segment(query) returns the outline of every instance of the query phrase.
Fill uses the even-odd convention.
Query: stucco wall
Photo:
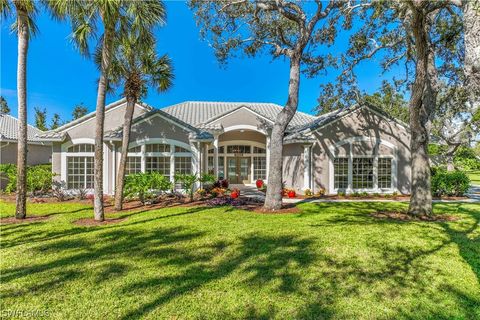
[[[67,131],[68,137],[69,139],[86,138],[95,138],[95,117],[73,127]],[[124,120],[124,115],[126,107],[126,103],[109,110],[105,113],[105,121],[104,123],[105,129],[103,130],[108,131],[114,129],[122,125]],[[134,112],[134,119],[140,115],[145,113],[146,111],[143,107],[137,106]]]
[[[31,165],[46,164],[50,163],[51,153],[51,145],[45,145],[27,144],[27,165]],[[5,164],[9,163],[16,164],[17,162],[17,143],[8,143],[2,142],[1,144],[2,148],[0,150],[0,163]]]
[[[233,126],[242,125],[248,125],[252,126],[256,128],[257,126],[261,125],[263,120],[259,116],[252,112],[244,108],[241,108],[229,114],[224,117],[212,122],[211,125],[220,124],[225,128]]]
[[[300,144],[290,144],[284,145],[283,152],[283,180],[286,188],[293,188],[300,192],[304,192],[304,173],[303,146]]]
[[[160,116],[154,116],[140,123],[134,125],[132,128],[130,143],[141,140],[155,138],[160,138],[176,140],[184,143],[189,144],[189,131],[167,120]]]
[[[219,143],[224,142],[237,140],[244,141],[248,141],[246,142],[252,141],[264,144],[266,143],[266,137],[263,133],[247,130],[243,131],[245,132],[236,131],[232,131],[224,133],[219,136]]]
[[[320,129],[314,134],[317,140],[313,148],[314,174],[313,172],[314,186],[315,189],[324,188],[330,193],[329,179],[330,171],[329,160],[331,156],[328,151],[330,146],[334,145],[338,142],[349,138],[358,137],[369,137],[375,140],[380,139],[394,145],[397,162],[397,187],[399,192],[404,193],[410,193],[410,152],[409,147],[410,135],[406,129],[392,121],[388,121],[367,108],[361,108],[334,122]],[[370,155],[374,152],[380,155],[393,155],[394,151],[383,145],[377,148],[370,142],[361,141],[352,143],[352,153],[355,155]],[[345,156],[349,154],[349,149],[348,144],[336,149],[337,155]]]
[[[30,165],[47,164],[51,162],[52,147],[49,145],[45,145],[27,144],[27,165],[32,166]],[[17,143],[10,143],[2,142],[0,145],[0,164],[17,164]],[[4,188],[7,182],[2,179],[0,182],[0,188]]]

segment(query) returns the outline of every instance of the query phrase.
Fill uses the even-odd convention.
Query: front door
[[[249,181],[250,165],[250,158],[246,157],[227,157],[227,163],[228,179],[231,184],[242,184]]]

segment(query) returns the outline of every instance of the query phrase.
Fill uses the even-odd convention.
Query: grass
[[[123,319],[146,318],[150,319],[233,318],[266,319],[476,319],[480,318],[480,205],[453,203],[435,205],[436,211],[458,216],[459,220],[451,222],[403,222],[376,219],[369,215],[374,211],[405,209],[406,203],[336,203],[300,204],[301,213],[284,215],[265,215],[225,208],[179,207],[139,213],[110,214],[128,218],[123,223],[92,227],[82,227],[72,223],[77,219],[92,216],[91,207],[66,202],[62,204],[33,204],[28,207],[30,214],[53,215],[46,221],[1,226],[0,303],[2,315],[8,310],[44,311],[51,319]],[[14,204],[0,202],[0,213],[11,216]]]
[[[480,171],[470,171],[466,173],[468,175],[470,179],[472,184],[475,185],[480,186]]]

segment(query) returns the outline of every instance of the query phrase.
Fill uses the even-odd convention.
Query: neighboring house
[[[208,172],[227,179],[233,184],[253,184],[258,179],[268,180],[270,129],[282,107],[275,104],[267,103],[191,102],[181,103],[161,109],[155,109],[144,104],[136,104],[128,157],[127,173],[158,171],[173,181],[175,173],[199,173]],[[284,140],[284,175],[285,187],[291,187],[301,192],[309,188],[314,192],[324,189],[329,194],[340,192],[349,192],[410,193],[410,154],[409,147],[410,135],[407,126],[371,106],[354,106],[348,109],[335,111],[318,117],[299,112],[295,115],[288,128]],[[52,165],[58,179],[64,181],[68,189],[93,189],[93,148],[95,133],[95,113],[91,113],[59,128],[39,135],[43,140],[53,143]],[[109,194],[114,193],[120,154],[123,120],[126,104],[125,99],[106,106],[104,145],[104,191]]]
[[[0,164],[16,164],[17,162],[18,119],[7,114],[0,113]],[[27,127],[27,139],[28,143],[27,148],[27,165],[45,164],[50,163],[52,151],[51,142],[36,137],[43,132],[29,124]],[[5,187],[5,179],[0,179],[0,188]]]

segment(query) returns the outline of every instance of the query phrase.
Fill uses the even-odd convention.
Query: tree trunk
[[[298,100],[300,80],[300,56],[296,55],[290,59],[290,76],[288,93],[288,97],[286,105],[278,115],[276,120],[273,126],[270,141],[270,159],[268,175],[268,185],[264,207],[267,210],[271,211],[281,209],[282,205],[283,179],[283,140],[285,131],[289,123],[295,114],[298,106]]]
[[[114,31],[107,27],[104,32],[103,43],[101,67],[101,73],[98,86],[96,106],[96,125],[95,129],[94,166],[94,219],[97,221],[104,221],[104,213],[103,198],[104,194],[103,189],[103,144],[104,128],[105,106],[106,92],[108,84],[108,74],[107,76],[111,58],[111,47],[113,32]]]
[[[132,97],[127,97],[127,105],[124,118],[123,131],[123,137],[121,151],[121,157],[117,177],[115,196],[115,210],[123,210],[123,200],[124,182],[126,166],[128,151],[128,147],[130,138],[131,126],[136,102],[136,98]]]
[[[416,68],[415,81],[412,87],[412,92],[410,101],[411,157],[411,198],[408,213],[412,215],[433,215],[431,188],[431,178],[430,165],[428,153],[428,147],[432,113],[434,109],[436,100],[432,76],[434,66],[428,65],[434,63],[433,56],[429,46],[427,18],[422,9],[412,8],[412,29],[415,40],[416,60]]]
[[[470,91],[473,94],[474,102],[479,103],[480,87],[480,0],[464,0],[463,3],[464,31],[465,59],[465,67],[464,71]]]
[[[460,144],[457,144],[453,145],[449,145],[447,150],[445,154],[446,158],[447,167],[447,171],[451,172],[455,170],[454,161],[454,155]]]
[[[18,134],[17,165],[16,208],[15,218],[20,219],[24,219],[26,216],[26,187],[27,153],[27,86],[26,82],[27,64],[27,58],[29,38],[28,21],[27,12],[17,7],[18,43],[17,85],[18,105]]]

